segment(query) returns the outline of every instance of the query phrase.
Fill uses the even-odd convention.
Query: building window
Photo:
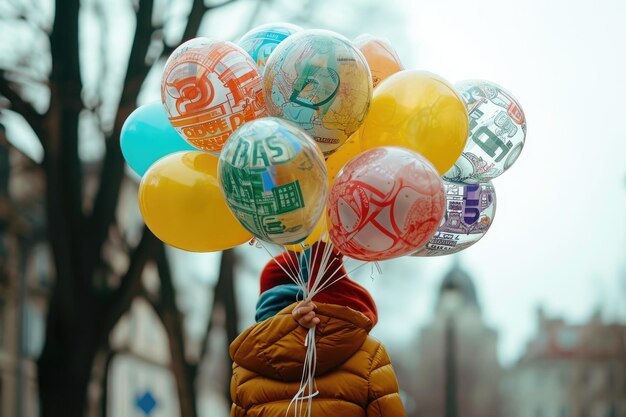
[[[6,326],[5,325],[5,306],[4,302],[1,298],[0,301],[0,349],[1,351],[4,345],[4,331]]]
[[[569,350],[573,349],[576,345],[578,340],[578,335],[576,330],[570,328],[566,328],[559,331],[557,335],[557,339],[559,346],[565,350]]]
[[[45,332],[45,320],[40,310],[34,305],[28,302],[25,307],[25,325],[26,325],[23,342],[24,344],[24,353],[28,356],[34,358],[38,358],[43,347]]]
[[[592,386],[592,372],[590,368],[586,367],[582,369],[580,376],[580,385],[584,388],[586,389]]]
[[[607,407],[606,417],[618,417],[618,414],[616,405],[613,403],[609,403]]]
[[[49,249],[45,244],[38,244],[33,251],[34,272],[36,277],[36,282],[32,283],[40,287],[38,288],[46,289],[50,287],[51,277],[50,269],[52,261],[51,261]]]
[[[616,392],[617,386],[618,377],[618,373],[617,366],[613,365],[610,365],[607,370],[607,390],[612,393],[612,392]]]
[[[545,372],[543,372],[538,369],[535,372],[535,378],[534,384],[535,388],[539,388],[543,387],[544,383],[545,376]]]
[[[537,406],[535,410],[534,417],[544,417],[544,412],[542,407],[541,406]]]

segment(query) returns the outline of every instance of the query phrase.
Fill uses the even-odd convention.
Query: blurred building
[[[170,353],[167,335],[159,319],[148,302],[141,298],[137,298],[133,302],[130,309],[117,324],[110,337],[112,351],[106,369],[100,370],[106,372],[106,387],[102,387],[97,379],[93,382],[93,390],[106,388],[106,415],[118,417],[132,416],[171,417],[180,416],[175,379],[169,367]],[[93,397],[99,398],[102,391]]]
[[[54,281],[54,265],[46,235],[45,177],[41,166],[8,142],[3,127],[0,122],[0,416],[35,417],[39,415],[36,362],[43,348],[48,300]],[[94,364],[92,380],[88,389],[88,416],[127,416],[174,417],[180,414],[175,378],[171,370],[170,345],[163,324],[144,297],[137,297],[129,310],[120,320],[110,337],[110,351],[99,355]],[[117,224],[111,228],[110,235],[102,250],[104,263],[94,282],[96,290],[106,291],[117,286],[130,259],[124,242],[136,243],[140,239],[143,222],[136,202],[138,182],[128,175],[122,183],[117,211]],[[220,417],[228,416],[230,406],[223,392],[227,369],[224,325],[217,320],[213,326],[208,353],[199,370],[197,401],[199,414]],[[85,176],[83,181],[85,204],[90,204],[98,187],[100,171],[97,163],[86,163],[83,167]],[[198,360],[204,340],[195,333],[186,332],[186,357]],[[160,291],[158,275],[153,264],[149,264],[143,274],[144,288],[154,296]],[[208,310],[207,301],[209,292],[198,295]],[[190,308],[187,302],[180,302],[183,309]]]
[[[541,308],[538,312],[538,333],[528,344],[526,351],[519,361],[506,375],[502,385],[505,404],[505,417],[626,417],[626,325],[610,324],[603,323],[598,313],[588,323],[580,325],[569,324],[560,319],[548,318]]]
[[[38,416],[36,362],[43,346],[47,299],[53,280],[49,248],[45,241],[45,216],[43,200],[45,181],[42,172],[35,162],[8,143],[3,127],[0,123],[0,415],[7,416],[33,417]]]
[[[445,416],[450,417],[494,417],[499,415],[499,402],[498,387],[501,371],[497,356],[497,333],[484,323],[475,287],[471,277],[461,267],[457,262],[442,280],[433,320],[421,331],[417,348],[417,365],[412,382],[407,389],[414,402],[413,417]]]

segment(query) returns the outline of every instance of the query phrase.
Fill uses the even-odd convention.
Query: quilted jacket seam
[[[369,401],[371,397],[373,402],[377,398],[374,398],[372,387],[372,372],[378,368],[374,368],[375,363],[377,363],[377,362],[379,358],[378,358],[382,349],[382,344],[378,341],[378,346],[374,354],[371,358],[370,364],[367,381],[368,381],[368,401]]]

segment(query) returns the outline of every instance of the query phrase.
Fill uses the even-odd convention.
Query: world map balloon
[[[287,23],[271,23],[258,26],[245,33],[237,43],[240,46],[249,54],[256,64],[261,74],[263,73],[267,60],[278,44],[294,33],[303,30],[298,26]]]
[[[453,254],[469,247],[476,243],[486,234],[494,219],[496,208],[496,194],[492,183],[474,184],[461,184],[444,181],[446,202],[446,209],[440,225],[434,235],[424,247],[411,255],[416,256],[435,256]]]
[[[329,230],[331,242],[345,255],[364,261],[375,261],[388,259],[409,254],[427,243],[437,229],[444,212],[444,191],[441,179],[434,166],[418,153],[405,148],[395,147],[378,147],[364,152],[347,163],[337,176],[329,193],[328,210],[330,221]]]
[[[307,134],[288,122],[277,118],[268,117],[255,120],[246,124],[233,133],[220,154],[218,167],[220,186],[228,207],[241,224],[257,238],[281,245],[288,245],[302,242],[313,231],[324,209],[328,190],[325,165],[322,154],[316,144]]]
[[[195,38],[179,46],[167,61],[162,78],[161,97],[171,123],[176,129],[192,146],[208,152],[219,153],[232,132],[246,122],[266,115],[265,103],[262,91],[262,78],[255,64],[245,51],[233,43],[206,38]]]
[[[367,63],[362,53],[346,38],[333,32],[322,30],[304,30],[289,37],[276,47],[266,64],[264,75],[264,90],[269,114],[291,121],[311,135],[327,157],[345,142],[352,133],[356,131],[363,122],[368,111],[372,94],[371,77]]]
[[[524,146],[526,134],[526,119],[520,104],[508,91],[493,82],[482,80],[466,80],[454,85],[461,94],[467,108],[470,122],[470,130],[468,139],[463,152],[454,165],[444,175],[444,179],[451,181],[467,183],[479,183],[486,182],[500,175],[511,167],[518,158]]]

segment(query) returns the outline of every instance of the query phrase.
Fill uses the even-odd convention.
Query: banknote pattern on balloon
[[[273,118],[263,118],[247,124],[237,131],[227,143],[220,157],[219,173],[224,196],[230,209],[246,229],[254,235],[267,241],[282,244],[293,244],[304,240],[313,229],[324,207],[327,191],[326,180],[326,170],[321,153],[311,138],[286,122]]]
[[[444,176],[444,180],[467,183],[477,183],[486,182],[498,176],[511,167],[520,155],[524,145],[526,133],[526,123],[525,116],[521,107],[515,98],[503,88],[494,83],[480,80],[469,80],[455,84],[461,94],[468,110],[470,125],[469,137],[464,151],[453,167]]]
[[[491,183],[477,184],[463,184],[444,182],[446,197],[446,207],[444,216],[435,234],[424,247],[413,254],[415,256],[434,256],[450,254],[460,251],[474,244],[483,237],[491,225],[495,216],[496,202],[495,189]]]

